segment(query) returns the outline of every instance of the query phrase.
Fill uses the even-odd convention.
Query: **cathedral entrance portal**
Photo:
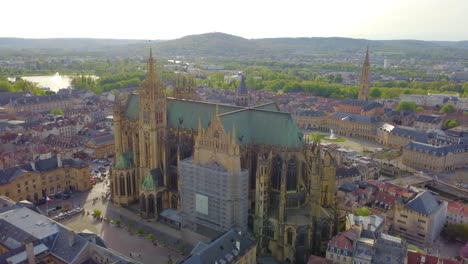
[[[148,218],[154,218],[155,214],[155,198],[153,194],[149,194],[147,199],[148,207]]]

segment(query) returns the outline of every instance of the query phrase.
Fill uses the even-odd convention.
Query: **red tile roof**
[[[454,259],[450,259],[446,258],[443,259],[436,256],[434,256],[426,255],[411,251],[408,251],[407,258],[407,263],[410,264],[459,264],[460,262]],[[425,259],[424,260],[424,261],[421,260]]]

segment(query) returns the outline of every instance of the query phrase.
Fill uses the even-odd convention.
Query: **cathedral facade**
[[[239,175],[247,175],[246,188],[246,221],[248,229],[256,239],[261,253],[270,254],[279,260],[291,263],[306,263],[311,253],[320,254],[334,230],[335,161],[328,152],[323,153],[318,145],[307,141],[289,113],[280,112],[276,104],[272,103],[250,107],[209,103],[195,100],[194,81],[178,82],[174,97],[169,97],[155,70],[153,58],[150,52],[147,77],[138,92],[116,100],[114,114],[116,161],[111,174],[112,201],[116,204],[126,206],[138,203],[141,216],[158,220],[162,212],[167,209],[182,210],[185,192],[200,190],[189,186],[181,186],[180,172],[187,169],[186,164],[212,168],[218,166],[223,171]],[[210,202],[201,204],[197,210],[208,214]],[[201,201],[209,199],[193,193]]]

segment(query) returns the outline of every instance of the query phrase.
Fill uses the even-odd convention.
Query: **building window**
[[[282,166],[283,166],[281,157],[278,155],[274,158],[273,162],[272,175],[272,188],[278,190],[280,189],[281,184],[281,180]]]
[[[406,222],[398,219],[397,222],[399,223],[406,224]]]
[[[290,245],[292,245],[293,237],[293,233],[291,229],[288,229],[287,234],[287,243]]]
[[[426,222],[426,221],[419,219],[418,218],[418,222],[421,223],[425,224]]]
[[[400,216],[404,218],[408,218],[408,216],[403,214],[400,214]]]
[[[419,236],[424,238],[426,236],[424,234],[418,233],[418,237]]]
[[[400,230],[405,231],[406,231],[406,229],[401,227],[399,227]]]

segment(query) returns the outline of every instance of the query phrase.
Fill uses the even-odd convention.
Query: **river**
[[[21,79],[34,83],[40,87],[56,92],[61,89],[66,88],[70,88],[71,84],[72,77],[70,76],[65,76],[67,75],[61,76],[58,72],[52,76],[27,76],[21,77]]]

